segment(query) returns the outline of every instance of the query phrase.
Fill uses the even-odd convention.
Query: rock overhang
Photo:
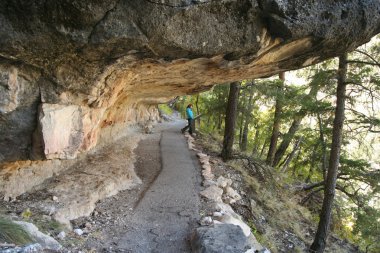
[[[49,2],[33,1],[8,1],[0,2],[0,64],[2,77],[0,89],[2,99],[0,106],[8,109],[1,111],[0,128],[3,132],[1,153],[4,161],[30,158],[30,153],[41,153],[52,140],[43,136],[53,136],[43,131],[41,108],[48,110],[63,108],[56,115],[69,111],[75,115],[78,123],[66,122],[76,127],[70,130],[64,140],[69,144],[72,139],[76,148],[69,154],[74,154],[81,148],[96,146],[99,130],[120,123],[135,122],[155,118],[151,104],[162,102],[174,96],[193,93],[211,88],[214,84],[273,75],[280,72],[308,66],[353,49],[366,42],[380,31],[380,2],[376,0],[319,1],[291,0],[192,1],[188,0],[139,1],[135,0],[123,1],[85,1],[65,0]],[[29,122],[10,129],[9,124],[18,124],[24,117]],[[44,153],[44,157],[62,157],[62,154]],[[133,116],[134,109],[141,111]],[[23,134],[24,138],[14,138]],[[144,112],[151,116],[143,117]]]

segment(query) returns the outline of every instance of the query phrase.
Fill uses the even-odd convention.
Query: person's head
[[[187,108],[191,108],[192,106],[192,104],[188,104]]]

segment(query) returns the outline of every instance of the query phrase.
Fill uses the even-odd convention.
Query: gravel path
[[[173,252],[190,252],[188,240],[192,226],[194,225],[199,213],[198,185],[200,184],[200,179],[197,161],[188,149],[184,138],[179,131],[181,124],[175,121],[167,130],[163,131],[160,143],[162,163],[162,170],[154,182],[146,192],[134,211],[130,219],[129,229],[125,233],[118,242],[118,249],[127,249],[127,252],[164,252],[168,253]]]
[[[73,222],[80,228],[88,224],[92,224],[87,238],[82,247],[74,247],[71,249],[92,249],[98,252],[127,252],[140,253],[158,252],[162,253],[181,252],[191,252],[188,240],[192,229],[199,218],[199,208],[200,202],[198,194],[201,181],[199,163],[194,153],[189,150],[184,136],[180,133],[180,129],[184,126],[184,122],[180,120],[157,125],[154,132],[141,141],[135,151],[137,158],[135,171],[142,180],[142,185],[135,189],[121,192],[113,197],[102,200],[96,207],[94,216],[79,219]]]

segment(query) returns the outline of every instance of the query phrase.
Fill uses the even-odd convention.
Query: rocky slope
[[[60,168],[41,162],[31,162],[27,160],[41,160],[74,159],[80,154],[114,140],[124,134],[128,126],[156,121],[158,114],[155,104],[165,101],[177,95],[194,93],[207,89],[218,83],[267,76],[291,69],[300,68],[353,49],[365,42],[380,31],[380,2],[376,0],[315,1],[297,0],[241,0],[237,1],[189,0],[129,0],[83,1],[71,0],[49,1],[22,1],[5,0],[0,2],[0,159],[2,175],[0,181],[6,181],[21,170],[35,170],[40,167],[50,176]]]

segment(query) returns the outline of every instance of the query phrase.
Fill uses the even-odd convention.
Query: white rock
[[[231,205],[237,202],[236,201],[236,200],[232,198],[228,198],[227,200],[227,204],[228,203]]]
[[[213,224],[216,225],[218,225],[223,224],[223,223],[217,220],[213,220]]]
[[[230,205],[221,202],[219,203],[214,203],[212,207],[213,209],[222,213],[223,214],[228,214],[236,218],[241,220],[241,216],[234,211]]]
[[[58,197],[57,196],[53,196],[52,199],[54,201],[58,202]]]
[[[209,162],[209,156],[205,156],[207,157],[200,157],[199,159],[202,164],[209,164],[207,165],[211,164]]]
[[[63,231],[61,231],[57,236],[58,239],[62,240],[66,237],[66,233]]]
[[[217,220],[221,221],[223,223],[236,225],[241,227],[242,230],[246,237],[247,237],[251,234],[251,230],[249,226],[239,219],[237,219],[228,214],[226,214],[224,215]]]
[[[217,179],[217,183],[220,187],[225,188],[228,186],[232,185],[232,180],[230,179],[225,178],[222,176],[221,176]]]
[[[219,176],[217,180],[217,185],[223,188],[227,187],[227,179],[222,176]]]
[[[39,118],[42,133],[44,152],[47,159],[52,159],[56,158],[63,159],[75,159],[83,140],[83,127],[80,107],[76,105],[63,105],[43,103],[41,107]]]
[[[234,200],[237,201],[241,199],[241,197],[239,193],[232,188],[231,187],[227,187],[226,190],[226,195],[230,197]]]
[[[209,171],[211,172],[211,168],[210,164],[203,164],[202,167],[204,170]]]
[[[215,217],[220,217],[224,215],[220,212],[214,212],[213,215]]]
[[[204,226],[205,225],[209,225],[213,224],[213,221],[211,217],[209,216],[205,216],[207,217],[203,217],[200,222],[200,224]]]
[[[200,192],[200,194],[208,199],[212,200],[216,202],[222,202],[221,196],[222,198],[223,191],[222,189],[214,185],[212,185],[210,186],[204,190]]]
[[[82,233],[84,233],[82,229],[76,228],[78,229],[74,229],[74,233],[80,236],[84,234]]]
[[[197,155],[199,158],[206,157],[209,155],[202,153],[197,153]]]

